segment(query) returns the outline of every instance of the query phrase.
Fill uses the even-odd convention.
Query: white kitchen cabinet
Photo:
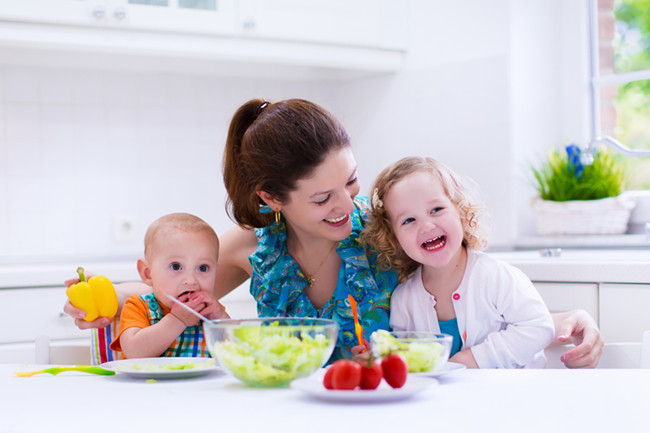
[[[234,0],[25,0],[15,1],[3,0],[0,7],[0,19],[12,21],[113,28],[213,34],[224,35],[233,34],[235,27],[235,15]]]
[[[602,283],[599,290],[600,308],[600,325],[603,338],[606,342],[636,342],[641,341],[643,332],[650,329],[650,284],[618,284]]]
[[[53,347],[61,345],[74,345],[78,350],[88,350],[88,360],[90,355],[90,330],[82,331],[76,327],[72,318],[61,311],[66,300],[65,289],[61,286],[57,287],[9,289],[0,289],[0,303],[3,307],[3,313],[0,317],[0,363],[11,362],[35,362],[36,342],[37,337],[47,337]],[[65,359],[65,354],[53,358],[60,362]]]
[[[545,282],[534,282],[534,284],[549,309],[552,313],[569,311],[575,309],[585,309],[597,322],[599,321],[598,296],[598,284],[592,283],[567,283],[555,282],[551,283]]]
[[[255,76],[310,79],[346,79],[397,71],[402,65],[407,38],[406,20],[409,2],[401,0],[301,0],[87,0],[0,0],[0,63],[82,68],[92,65],[98,68],[177,73]]]
[[[58,287],[19,289],[6,289],[0,290],[0,303],[3,307],[3,313],[0,317],[0,343],[16,343],[33,342],[37,336],[43,335],[47,336],[52,340],[58,340],[76,338],[90,338],[90,331],[78,329],[71,317],[63,313],[63,306],[66,300],[65,290],[62,285]]]
[[[327,1],[317,0],[239,0],[238,5],[238,24],[242,36],[247,37],[293,41],[386,48],[399,47],[404,44],[403,33],[393,34],[391,23],[398,21],[399,15],[405,11],[404,3],[393,0],[331,0]]]

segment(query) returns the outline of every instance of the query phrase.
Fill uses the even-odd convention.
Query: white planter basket
[[[636,200],[630,196],[620,195],[619,196],[595,200],[583,200],[559,202],[543,200],[539,198],[533,200],[532,207],[536,215],[537,231],[539,235],[582,235],[605,234],[621,234],[626,232],[629,218],[632,211],[636,205]]]

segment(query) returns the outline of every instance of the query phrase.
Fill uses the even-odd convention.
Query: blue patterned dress
[[[352,225],[352,234],[338,244],[336,251],[342,260],[337,286],[331,299],[320,310],[314,307],[304,292],[307,282],[294,258],[289,255],[286,244],[286,227],[284,223],[277,224],[273,223],[266,227],[255,230],[258,240],[258,249],[250,258],[253,271],[250,290],[257,303],[258,317],[313,317],[331,319],[337,322],[340,328],[337,343],[330,362],[340,358],[350,358],[350,348],[358,344],[355,336],[353,316],[347,294],[352,295],[358,303],[360,322],[364,329],[364,338],[369,339],[371,333],[378,329],[389,329],[389,317],[390,297],[397,284],[397,277],[394,271],[380,271],[375,253],[359,244],[359,236],[364,225],[364,217],[369,210],[368,197],[358,197],[354,199],[355,209],[351,215]]]

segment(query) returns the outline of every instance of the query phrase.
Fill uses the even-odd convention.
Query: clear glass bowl
[[[338,324],[332,320],[304,318],[281,318],[233,319],[204,322],[204,333],[210,353],[226,371],[246,384],[257,387],[285,387],[294,379],[307,376],[323,366],[329,359],[334,349],[338,333]]]
[[[453,337],[447,334],[441,334],[426,332],[410,331],[398,332],[376,331],[371,337],[371,346],[373,354],[378,357],[384,357],[388,352],[396,351],[402,354],[405,358],[409,368],[409,372],[414,373],[435,371],[441,369],[447,362],[450,354]]]

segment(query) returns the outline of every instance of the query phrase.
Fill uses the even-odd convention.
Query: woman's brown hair
[[[459,176],[447,166],[429,157],[406,157],[386,168],[379,174],[373,186],[372,205],[369,221],[361,235],[362,241],[373,247],[378,253],[378,260],[383,269],[395,269],[400,283],[406,281],[409,275],[416,270],[419,264],[408,256],[400,245],[393,231],[389,215],[383,204],[383,199],[395,183],[416,172],[427,172],[437,176],[441,183],[445,192],[458,211],[463,229],[463,246],[475,249],[483,249],[487,243],[485,236],[479,224],[479,217],[484,210],[482,205],[471,196]]]
[[[307,100],[293,99],[272,103],[259,99],[253,99],[242,105],[234,115],[229,128],[223,159],[223,177],[228,196],[226,209],[230,218],[242,227],[251,228],[266,227],[273,219],[273,213],[259,213],[263,203],[256,194],[257,190],[265,191],[278,200],[286,201],[299,180],[309,176],[331,151],[349,145],[349,137],[339,121],[323,108]]]

